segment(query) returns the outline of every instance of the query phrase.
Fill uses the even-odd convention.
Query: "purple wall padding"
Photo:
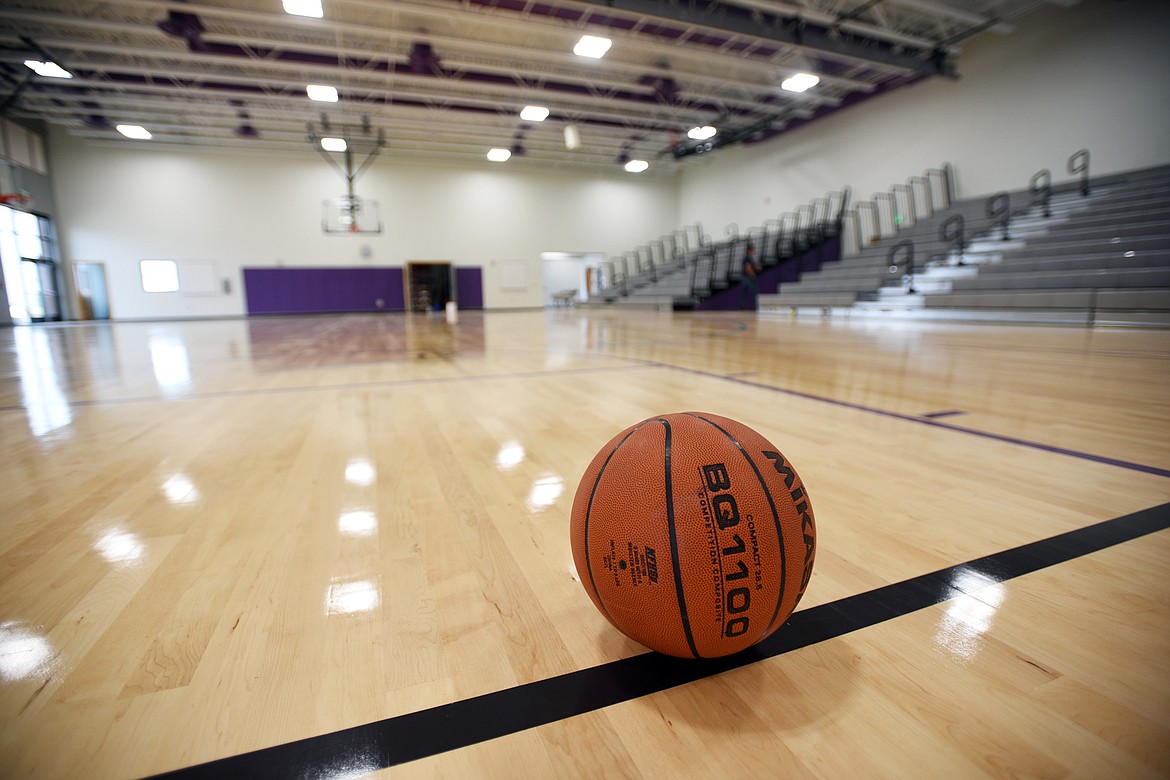
[[[247,314],[394,311],[404,311],[403,272],[401,268],[298,267],[294,268],[243,268],[243,275]],[[377,306],[380,298],[383,306]]]
[[[456,277],[456,299],[459,309],[483,309],[482,271],[481,267],[456,267],[455,271]]]
[[[784,283],[797,282],[802,274],[818,270],[826,263],[840,260],[840,240],[835,238],[827,241],[819,247],[808,251],[797,257],[765,269],[758,277],[758,293],[763,294],[775,294]],[[739,304],[740,285],[737,283],[700,302],[696,307],[697,310],[712,311],[738,310]]]

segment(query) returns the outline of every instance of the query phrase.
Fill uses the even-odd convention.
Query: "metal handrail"
[[[842,189],[839,194],[841,195],[841,201],[838,210],[836,220],[838,234],[840,234],[845,216],[852,194],[852,190],[850,186],[846,185]]]
[[[993,224],[1002,228],[1003,233],[1002,240],[1010,240],[1011,197],[1009,192],[1003,191],[992,196],[988,199],[986,208],[987,216],[997,221]]]
[[[831,226],[832,236],[841,236],[845,210],[851,195],[851,188],[845,186],[839,191],[830,192],[827,196],[827,203],[826,224]]]
[[[665,239],[661,238],[649,242],[652,256],[652,262],[655,267],[660,267],[666,265],[666,252]],[[655,248],[657,248],[657,254],[654,253]]]
[[[649,273],[651,280],[657,282],[657,275],[654,261],[652,248],[648,244],[637,247],[642,273]]]
[[[768,257],[774,257],[777,263],[781,261],[780,246],[780,241],[783,235],[783,220],[774,218],[765,221],[764,226],[764,233],[761,250],[762,261],[766,263]],[[773,233],[769,226],[775,225],[776,231]]]
[[[798,243],[794,248],[798,251],[802,251],[810,245],[812,233],[815,227],[815,219],[814,208],[809,204],[805,204],[798,207],[795,211],[797,219],[796,233],[795,236]],[[803,215],[808,214],[808,224],[804,224]]]
[[[1068,170],[1070,174],[1081,174],[1081,183],[1080,194],[1087,197],[1090,193],[1089,172],[1090,153],[1088,149],[1084,148],[1074,153],[1068,160]]]
[[[1051,172],[1047,169],[1042,169],[1031,178],[1029,184],[1029,189],[1033,196],[1033,205],[1043,205],[1043,214],[1045,218],[1051,218],[1051,212],[1050,203],[1052,195],[1052,179]]]
[[[842,219],[842,228],[844,225],[844,221],[848,220],[852,221],[855,246],[853,247],[854,251],[860,251],[862,246],[861,237],[860,220],[856,208],[843,213]],[[843,228],[842,235],[845,235]]]
[[[942,167],[938,169],[929,169],[924,173],[928,180],[932,182],[932,188],[934,179],[941,179],[942,185],[942,193],[944,202],[941,208],[947,208],[952,205],[956,198],[953,173],[953,169],[950,163],[944,163]],[[937,209],[932,208],[932,213]]]
[[[887,261],[891,275],[898,272],[899,265],[905,267],[904,277],[909,277],[908,294],[915,294],[914,281],[915,270],[914,259],[914,242],[910,240],[904,240],[891,247],[887,254]],[[906,258],[900,265],[895,256],[904,251]]]
[[[897,209],[897,197],[898,193],[906,193],[906,198],[907,212],[910,218],[909,225],[914,225],[918,221],[917,212],[913,189],[909,184],[896,184],[891,187],[891,192],[894,198],[895,209]]]
[[[908,180],[911,190],[916,193],[915,185],[925,185],[921,188],[923,192],[925,201],[925,212],[924,216],[930,216],[935,212],[930,179],[925,176],[911,176]]]
[[[783,261],[792,257],[795,251],[797,224],[797,216],[790,211],[780,216],[780,234],[777,240],[777,253],[778,261]]]
[[[940,226],[940,240],[951,243],[952,250],[956,252],[959,258],[959,265],[966,265],[963,256],[966,248],[965,217],[961,214],[954,214],[943,222]],[[955,229],[951,231],[953,225]]]
[[[865,235],[863,241],[859,232],[859,247],[863,248],[868,244],[873,242],[881,238],[880,227],[876,214],[876,205],[868,201],[861,201],[856,204],[855,209],[858,216],[859,224],[863,206],[870,211],[874,228],[872,232]]]
[[[819,225],[827,223],[830,210],[830,206],[828,198],[815,198],[809,203],[811,210],[814,224]],[[822,205],[824,213],[823,215],[820,214]]]
[[[890,205],[889,223],[890,227],[890,234],[898,232],[898,227],[895,216],[897,209],[896,197],[890,192],[881,192],[873,195],[871,200],[875,205],[876,212],[880,221],[881,215],[881,210],[878,205],[880,201],[887,201]]]

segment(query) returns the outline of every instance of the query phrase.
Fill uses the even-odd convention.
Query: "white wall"
[[[1057,182],[1073,178],[1066,171],[1067,158],[1082,147],[1091,149],[1091,173],[1099,175],[1170,163],[1170,3],[1165,0],[1086,0],[1071,8],[1051,8],[1030,14],[1009,34],[986,33],[964,47],[957,61],[962,80],[931,79],[839,112],[765,143],[729,148],[699,159],[682,174],[680,189],[681,224],[701,222],[709,235],[722,236],[725,225],[735,221],[744,229],[850,184],[856,202],[950,160],[955,168],[959,197],[966,198],[1026,187],[1031,174],[1048,167]]]
[[[490,308],[541,306],[541,252],[618,254],[696,220],[717,237],[730,222],[746,229],[848,184],[859,201],[947,160],[954,164],[961,198],[1026,186],[1030,174],[1047,166],[1058,182],[1071,178],[1065,168],[1068,155],[1085,146],[1092,151],[1092,173],[1099,175],[1170,163],[1170,101],[1164,81],[1170,70],[1170,3],[1165,0],[1085,0],[1071,8],[1051,8],[1031,14],[1010,35],[985,34],[962,49],[959,82],[934,79],[852,107],[766,143],[730,148],[690,161],[678,179],[537,174],[488,163],[464,169],[411,167],[387,160],[378,161],[358,182],[358,194],[380,201],[387,227],[383,236],[323,236],[320,227],[320,200],[343,192],[342,178],[312,151],[297,155],[151,151],[89,146],[56,130],[50,137],[50,162],[64,260],[107,262],[114,318],[234,315],[244,313],[239,274],[243,266],[302,265],[399,265],[412,260],[438,260],[484,268],[484,304]],[[231,295],[145,294],[140,289],[137,264],[140,259],[212,260],[220,277],[232,281]],[[498,262],[524,261],[527,289],[501,290]]]
[[[487,308],[542,306],[540,253],[551,250],[614,254],[674,229],[677,222],[677,192],[674,179],[658,180],[622,174],[611,178],[549,173],[525,173],[492,162],[464,169],[411,167],[387,160],[378,161],[357,181],[357,194],[380,202],[386,229],[382,235],[325,236],[320,228],[322,199],[344,194],[344,179],[307,146],[304,155],[249,155],[227,152],[133,150],[87,144],[56,130],[49,139],[63,260],[106,262],[112,316],[117,319],[242,315],[241,268],[248,266],[399,266],[413,260],[439,260],[483,268],[484,302]],[[143,293],[139,279],[138,260],[213,261],[219,278],[231,281],[231,294]],[[497,274],[498,262],[516,260],[526,263],[527,289],[501,290]]]

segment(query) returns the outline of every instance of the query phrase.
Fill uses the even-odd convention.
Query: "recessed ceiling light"
[[[550,112],[548,108],[540,106],[530,106],[525,107],[520,114],[521,119],[527,121],[540,122],[545,120],[548,116]]]
[[[321,147],[326,151],[337,152],[342,152],[347,150],[347,143],[344,138],[326,137],[320,140]]]
[[[507,161],[511,156],[511,151],[503,148],[492,148],[487,154],[487,159],[491,161],[498,162]]]
[[[820,80],[818,76],[808,73],[798,73],[782,81],[781,87],[787,91],[798,92],[803,92],[819,83]]]
[[[633,173],[639,173],[647,170],[649,166],[647,161],[636,159],[632,159],[625,164],[625,171]]]
[[[285,11],[290,14],[316,18],[323,18],[323,9],[320,0],[283,0],[283,6]]]
[[[579,128],[575,125],[566,125],[563,132],[564,134],[565,145],[568,150],[574,150],[579,148],[581,142]]]
[[[717,129],[712,126],[704,126],[702,127],[695,127],[690,129],[687,134],[689,138],[696,140],[705,140],[717,135]]]
[[[152,134],[142,126],[125,124],[120,124],[116,126],[116,130],[123,135],[128,138],[140,140],[148,140],[152,138]]]
[[[580,56],[594,58],[600,58],[604,56],[612,44],[611,40],[607,38],[588,35],[583,35],[574,47],[574,53]]]
[[[311,84],[306,86],[306,92],[309,98],[316,101],[327,102],[338,102],[338,92],[335,87],[326,85],[317,85]]]
[[[56,78],[73,78],[72,74],[63,68],[55,62],[45,62],[29,59],[24,61],[25,66],[26,66],[41,76]]]

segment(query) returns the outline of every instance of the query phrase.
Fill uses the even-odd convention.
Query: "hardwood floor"
[[[337,316],[0,328],[0,774],[6,777],[132,778],[185,768],[195,776],[236,776],[567,777],[1166,777],[1170,769],[1170,331],[936,324],[760,321],[743,315],[563,311],[461,313],[458,325],[423,315]],[[585,465],[613,434],[652,414],[699,409],[735,418],[765,434],[796,465],[811,495],[819,531],[816,567],[799,610],[768,647],[725,668],[652,656],[609,626],[575,579],[568,539],[569,508]]]

